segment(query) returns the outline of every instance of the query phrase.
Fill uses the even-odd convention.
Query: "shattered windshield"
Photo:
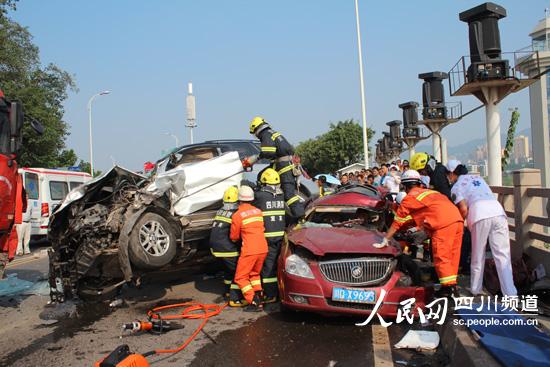
[[[306,227],[344,227],[371,230],[378,230],[382,224],[382,213],[377,211],[360,208],[318,208],[307,217],[305,228]]]

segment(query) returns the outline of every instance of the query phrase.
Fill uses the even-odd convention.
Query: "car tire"
[[[149,212],[143,215],[136,223],[130,234],[129,241],[129,258],[132,264],[141,269],[147,270],[158,269],[170,263],[176,255],[177,249],[177,238],[173,226],[163,217],[157,213]]]

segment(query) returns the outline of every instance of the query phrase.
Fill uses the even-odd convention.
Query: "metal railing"
[[[540,73],[540,65],[538,52],[532,48],[522,49],[515,52],[508,52],[502,53],[501,59],[509,61],[507,77],[506,79],[528,80],[529,76],[525,74],[521,71],[522,67],[528,63],[533,63]],[[471,64],[471,55],[461,57],[448,73],[450,95],[454,95],[466,84],[473,81],[468,80],[468,69]]]

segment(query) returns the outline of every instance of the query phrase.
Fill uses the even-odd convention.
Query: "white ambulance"
[[[91,174],[82,172],[40,168],[22,168],[18,170],[21,175],[28,197],[28,205],[32,207],[31,234],[34,238],[39,237],[45,237],[48,232],[48,224],[49,218],[56,206],[60,204],[67,194],[73,189],[92,179]]]

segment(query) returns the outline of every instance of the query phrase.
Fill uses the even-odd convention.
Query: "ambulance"
[[[22,168],[18,170],[23,179],[24,186],[28,196],[28,205],[32,207],[31,228],[31,236],[35,239],[46,238],[48,231],[48,224],[50,215],[63,200],[69,192],[92,178],[90,174],[84,172],[39,168]]]

